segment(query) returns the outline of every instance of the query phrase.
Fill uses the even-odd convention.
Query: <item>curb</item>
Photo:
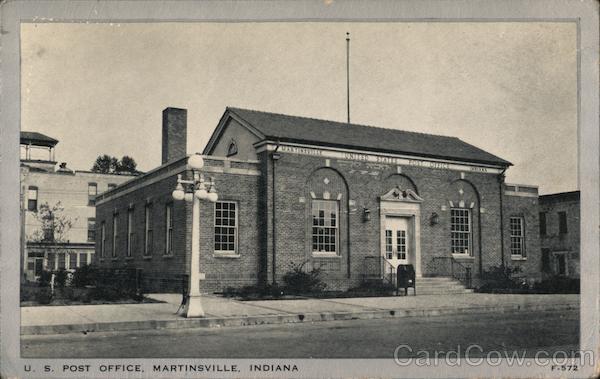
[[[21,336],[32,335],[42,335],[97,332],[144,330],[175,329],[210,328],[261,325],[348,320],[359,320],[412,317],[431,317],[449,315],[504,313],[526,311],[563,311],[579,309],[579,303],[564,303],[560,304],[520,304],[483,306],[456,308],[398,309],[351,312],[323,312],[317,313],[230,317],[164,320],[127,321],[120,322],[74,324],[31,326],[21,326]]]

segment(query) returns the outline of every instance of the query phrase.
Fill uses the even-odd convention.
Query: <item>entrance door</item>
[[[44,258],[35,258],[34,269],[34,275],[36,278],[40,276],[43,270],[43,264]]]
[[[409,219],[405,217],[386,217],[385,228],[385,247],[384,258],[395,268],[400,264],[408,264],[410,259],[410,248]]]

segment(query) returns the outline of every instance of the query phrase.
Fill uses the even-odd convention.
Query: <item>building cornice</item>
[[[332,147],[326,147],[315,145],[286,142],[279,142],[268,140],[258,142],[254,145],[258,153],[265,151],[273,151],[279,145],[278,152],[327,158],[360,161],[372,163],[386,164],[419,167],[437,169],[443,169],[491,174],[501,174],[505,168],[505,166],[470,162],[456,160],[440,159],[428,157],[376,152],[372,151]]]

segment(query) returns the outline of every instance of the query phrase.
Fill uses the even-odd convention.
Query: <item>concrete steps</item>
[[[472,293],[473,289],[468,289],[458,281],[448,277],[424,277],[416,279],[416,287],[417,295],[433,295],[456,294]]]

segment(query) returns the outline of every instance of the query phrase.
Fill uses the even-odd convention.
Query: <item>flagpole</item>
[[[347,45],[346,43],[347,51],[346,63],[347,65],[347,122],[349,125],[350,121],[350,90],[349,79],[350,81],[349,72],[349,61],[350,39],[350,35],[348,31],[346,34],[346,39]]]

